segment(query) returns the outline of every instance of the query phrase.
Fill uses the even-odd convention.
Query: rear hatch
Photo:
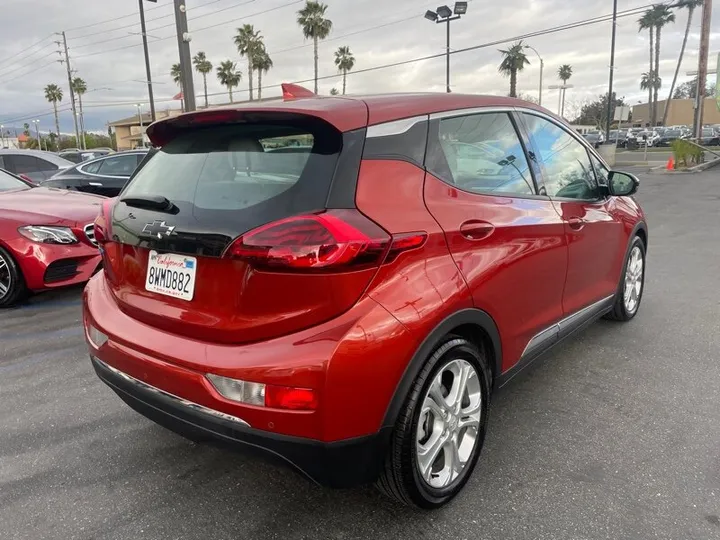
[[[331,190],[343,189],[338,183],[357,176],[365,129],[342,133],[322,118],[301,114],[268,115],[254,114],[252,121],[191,126],[179,131],[136,175],[98,226],[103,228],[106,276],[119,305],[131,317],[160,328],[189,337],[223,343],[243,343],[283,335],[327,320],[350,308],[359,299],[388,251],[389,235],[353,208],[327,209]]]

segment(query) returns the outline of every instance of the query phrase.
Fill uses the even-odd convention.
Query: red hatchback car
[[[440,507],[460,491],[473,470],[484,440],[491,394],[547,349],[600,316],[626,321],[636,315],[643,290],[647,229],[642,211],[632,197],[639,182],[631,175],[610,171],[592,147],[561,120],[537,106],[511,98],[426,94],[293,99],[191,113],[152,124],[147,134],[160,149],[133,178],[115,202],[107,201],[94,229],[104,258],[104,272],[90,280],[84,295],[84,323],[94,370],[128,405],[158,423],[196,440],[210,438],[269,452],[326,486],[345,487],[374,481],[389,497],[425,508]]]
[[[96,196],[34,186],[10,173],[0,170],[0,308],[13,306],[29,292],[36,292],[86,282],[101,266],[101,257],[94,241],[93,224],[100,210],[103,198]]]

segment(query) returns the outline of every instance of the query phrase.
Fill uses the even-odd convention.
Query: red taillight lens
[[[315,390],[271,385],[267,385],[265,389],[265,407],[295,410],[313,410],[317,409],[318,401],[318,396]]]
[[[356,269],[360,267],[379,265],[382,261],[391,239],[387,233],[357,211],[351,210],[332,210],[324,213],[292,217],[268,224],[239,237],[226,251],[226,256],[242,259],[259,268],[291,271]]]
[[[32,186],[37,186],[38,184],[33,180],[31,178],[24,174],[17,175]]]

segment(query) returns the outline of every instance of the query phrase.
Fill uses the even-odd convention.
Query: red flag
[[[181,91],[173,97],[173,100],[183,100],[183,92]]]

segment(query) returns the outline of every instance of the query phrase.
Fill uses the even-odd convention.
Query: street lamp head
[[[438,16],[441,18],[448,18],[452,15],[452,11],[448,6],[444,5],[439,7],[438,7],[436,11]]]
[[[468,2],[466,1],[457,1],[459,2],[455,2],[454,9],[454,14],[457,15],[465,15],[467,12]]]
[[[432,22],[436,22],[438,18],[438,16],[436,12],[429,10],[427,10],[424,16],[424,17]]]

